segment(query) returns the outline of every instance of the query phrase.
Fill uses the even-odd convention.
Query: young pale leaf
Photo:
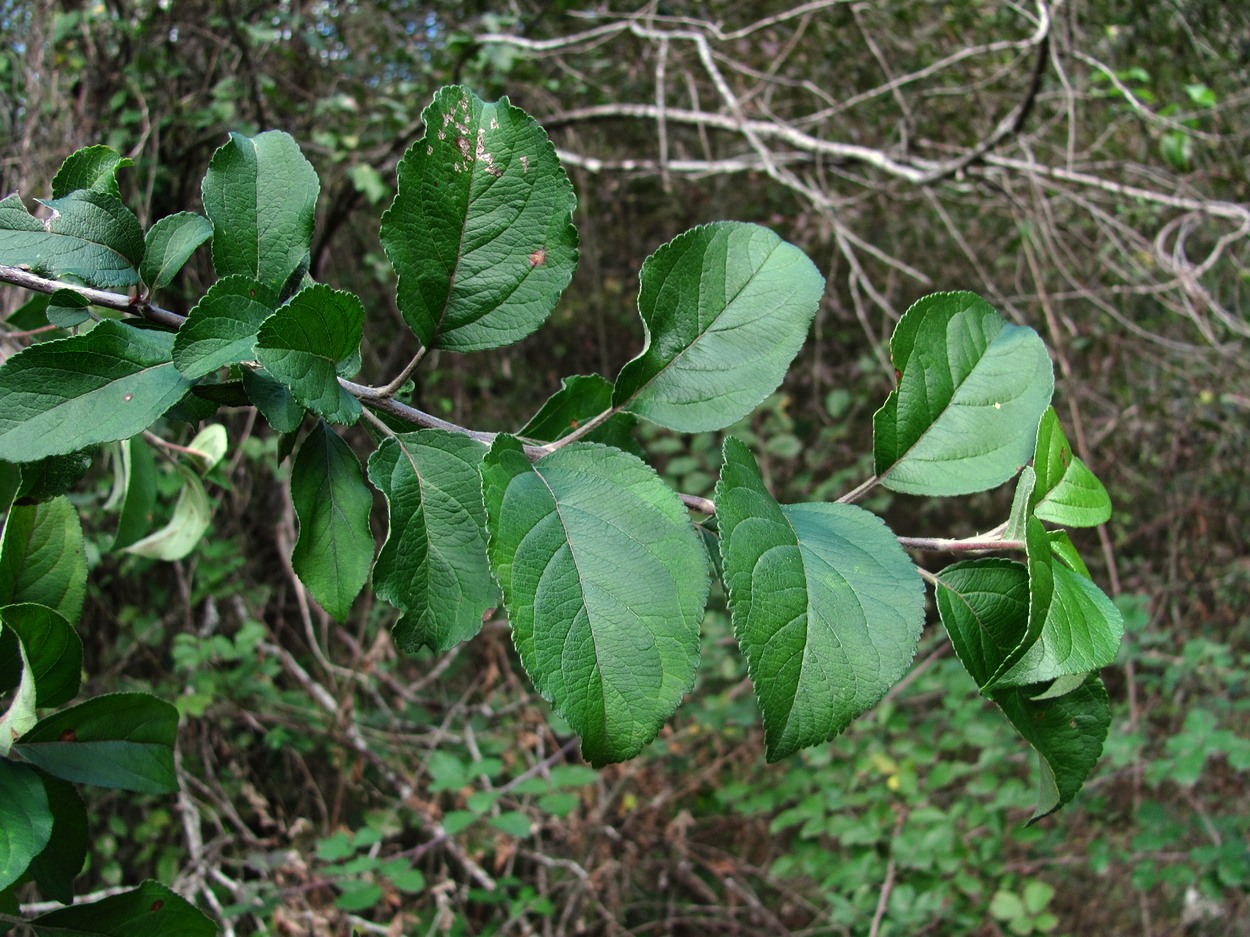
[[[178,789],[173,760],[178,713],[173,705],[149,695],[138,693],[117,693],[93,698],[44,718],[15,744],[14,750],[28,761],[52,775],[69,781],[147,793],[172,793]]]
[[[1109,665],[1115,659],[1123,633],[1123,619],[1115,605],[1090,579],[1061,565],[1052,565],[1053,595],[1039,638],[1011,668],[995,678],[995,686],[1017,686],[1048,682],[1067,675],[1088,673]]]
[[[398,275],[397,303],[404,319],[427,347],[469,351],[498,347],[518,341],[542,325],[570,280],[577,261],[577,236],[571,220],[576,201],[573,189],[544,130],[505,97],[492,104],[482,102],[466,88],[452,86],[440,89],[422,115],[426,132],[407,152],[398,166],[398,191],[393,205],[382,217],[381,242]]]
[[[191,257],[195,250],[212,237],[213,231],[211,223],[203,217],[193,212],[181,212],[159,219],[149,230],[145,238],[145,249],[139,275],[150,293],[165,287]]]
[[[360,402],[338,384],[336,366],[357,353],[362,338],[364,311],[360,300],[352,294],[316,284],[303,290],[261,324],[254,352],[269,373],[289,388],[299,402],[333,423],[352,424],[360,417]]]
[[[805,254],[764,227],[737,222],[718,222],[687,231],[649,257],[642,266],[639,308],[647,338],[643,353],[623,367],[616,381],[613,403],[671,429],[688,432],[721,429],[746,415],[778,386],[805,339],[824,289],[824,278]]]
[[[1111,517],[1111,502],[1104,486],[1082,461],[1074,455],[1052,406],[1044,414],[1038,429],[1034,463],[1036,485],[1029,499],[1034,514],[1041,520],[1068,527],[1089,527],[1105,523]]]
[[[223,424],[215,423],[206,426],[186,445],[187,452],[198,464],[200,474],[206,474],[222,461],[228,449],[228,434]]]
[[[52,834],[48,844],[31,863],[30,872],[45,897],[67,904],[73,901],[73,882],[85,863],[88,840],[88,820],[85,807],[76,789],[69,783],[45,774],[42,778],[53,820]]]
[[[322,421],[304,439],[293,465],[290,484],[292,501],[299,524],[298,536],[291,559],[293,569],[315,599],[336,621],[344,621],[356,596],[367,580],[375,546],[368,521],[373,501],[354,451]]]
[[[193,470],[179,463],[175,468],[182,479],[182,486],[172,515],[166,525],[126,547],[125,552],[158,560],[172,562],[185,558],[198,545],[210,523],[212,508],[200,477]]]
[[[26,603],[0,607],[0,621],[20,638],[28,670],[34,681],[36,692],[36,706],[43,708],[61,706],[73,699],[79,692],[83,659],[83,643],[74,629],[60,614],[45,606]]]
[[[405,613],[393,627],[397,647],[413,655],[424,645],[439,653],[475,636],[480,630],[484,613],[498,603],[498,591],[492,579],[486,553],[485,511],[479,470],[486,448],[466,436],[435,430],[423,430],[387,438],[369,459],[369,478],[387,499],[389,531],[372,573],[375,593]]]
[[[49,324],[66,329],[73,328],[91,319],[88,310],[90,302],[82,293],[72,289],[58,289],[50,297],[46,310],[46,314]]]
[[[243,386],[249,399],[256,407],[273,429],[285,434],[294,433],[300,426],[306,411],[295,399],[287,387],[263,371],[245,367],[241,372]]]
[[[120,169],[134,166],[134,162],[106,145],[96,145],[77,150],[66,159],[52,179],[52,198],[60,198],[79,190],[91,190],[104,193],[120,199],[120,191],[116,174]]]
[[[147,881],[136,889],[95,901],[51,911],[27,922],[37,937],[138,937],[142,935],[160,935],[164,937],[215,937],[218,928],[208,917],[179,895],[156,881]]]
[[[90,190],[78,190],[64,197],[42,202],[51,212],[50,217],[42,220],[31,217],[16,193],[0,201],[0,264],[25,267],[37,274],[54,280],[69,276],[87,285],[106,289],[130,286],[138,281],[138,268],[143,256],[143,233],[136,216],[114,196]]]
[[[31,767],[0,758],[0,822],[0,890],[8,887],[24,874],[32,860],[47,846],[53,830],[53,818],[43,783],[38,773]]]
[[[157,471],[155,457],[150,447],[140,435],[120,443],[117,456],[120,481],[123,495],[116,533],[111,548],[115,551],[130,546],[146,535],[151,528],[156,500]]]
[[[611,407],[613,385],[599,374],[577,375],[563,378],[561,389],[551,396],[529,422],[516,434],[520,437],[543,442],[551,442],[564,437],[583,424]],[[632,435],[635,419],[631,414],[618,413],[584,437],[586,441],[602,443],[629,451],[637,446]]]
[[[1107,693],[1097,675],[1090,674],[1078,689],[1058,697],[1044,699],[1030,697],[1031,688],[1005,689],[994,694],[995,701],[1016,729],[1038,751],[1040,764],[1039,799],[1030,823],[1034,822],[1068,803],[1081,787],[1099,758],[1110,726],[1110,711]]]
[[[874,452],[877,474],[885,488],[904,493],[926,495],[960,495],[992,488],[1007,480],[1031,459],[1036,428],[1053,392],[1053,369],[1044,344],[1032,329],[1010,325],[985,301],[971,292],[936,293],[916,301],[900,319],[891,342],[891,354],[900,382],[874,417]]]
[[[584,756],[595,766],[633,758],[655,735],[693,685],[698,663],[700,623],[708,590],[708,559],[679,499],[644,462],[629,454],[597,444],[573,443],[531,465],[516,438],[500,435],[482,463],[483,486],[487,510],[491,567],[502,589],[519,658],[536,687],[581,737]]]
[[[20,668],[20,679],[16,691],[4,712],[0,716],[0,759],[7,758],[14,742],[38,723],[36,697],[37,691],[34,673],[26,654],[24,646],[19,638],[18,645],[18,656]]]
[[[8,359],[0,368],[0,459],[27,462],[137,435],[182,398],[190,385],[169,361],[175,336],[168,333],[137,329],[117,321],[102,322],[86,334],[32,345]]]
[[[278,292],[245,276],[228,276],[214,283],[200,301],[191,309],[174,342],[172,356],[174,364],[189,380],[195,380],[223,366],[251,359],[259,328],[278,306]]]
[[[242,275],[280,294],[295,273],[301,273],[309,255],[316,202],[321,187],[315,171],[291,136],[281,131],[269,131],[252,138],[235,133],[212,157],[202,187],[203,206],[213,228],[212,258],[218,276]]]
[[[723,569],[735,634],[747,659],[748,669],[764,719],[768,761],[773,761],[836,736],[858,715],[874,705],[907,670],[913,658],[924,620],[924,587],[915,567],[882,520],[860,508],[842,504],[778,505],[764,486],[756,462],[745,445],[731,437],[724,442],[724,462],[716,492]]]
[[[77,622],[82,610],[86,584],[86,565],[83,535],[77,510],[64,496],[34,505],[15,505],[10,510],[0,545],[0,606],[28,603],[49,607],[69,622]]]

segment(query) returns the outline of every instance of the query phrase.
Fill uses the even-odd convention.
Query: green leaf
[[[1040,635],[1019,661],[995,679],[996,686],[1026,685],[1047,682],[1066,675],[1088,673],[1109,665],[1116,657],[1123,634],[1123,619],[1115,605],[1090,579],[1061,565],[1052,565],[1053,595]]]
[[[612,407],[613,385],[599,374],[570,376],[563,378],[561,389],[551,396],[528,423],[518,432],[517,436],[541,442],[551,442],[564,437],[589,420]],[[601,443],[628,450],[634,445],[632,433],[636,418],[629,414],[618,413],[583,438],[587,441]]]
[[[111,548],[115,551],[132,545],[146,535],[152,524],[156,500],[157,472],[155,458],[151,448],[140,435],[120,443],[116,457],[118,461],[119,486],[124,493],[115,536]]]
[[[287,387],[263,371],[250,368],[241,369],[242,382],[248,397],[265,418],[272,428],[281,433],[288,434],[294,433],[300,426],[306,411],[295,399]]]
[[[958,495],[984,490],[1005,482],[1030,460],[1037,426],[1053,392],[1053,369],[1044,344],[1032,329],[1010,325],[984,300],[970,292],[936,293],[916,301],[900,319],[891,342],[891,353],[900,383],[874,417],[874,451],[877,476],[888,490],[921,495]]]
[[[117,693],[96,697],[55,713],[42,720],[16,743],[14,748],[22,757],[56,777],[75,782],[147,793],[172,793],[178,788],[172,759],[179,711],[171,704],[143,693]]]
[[[140,269],[140,277],[150,293],[161,289],[169,283],[199,247],[213,236],[213,226],[207,219],[193,212],[181,212],[160,219],[147,231],[143,259]]]
[[[881,519],[858,507],[842,504],[779,505],[769,494],[747,447],[731,437],[724,442],[724,463],[716,493],[724,576],[735,634],[747,658],[748,669],[764,719],[768,761],[774,761],[838,735],[857,716],[875,704],[910,667],[924,620],[924,588],[915,567]]]
[[[8,887],[25,873],[30,863],[47,845],[53,831],[53,819],[42,780],[33,768],[0,757],[0,878],[0,891]]]
[[[174,342],[172,355],[174,363],[187,378],[193,380],[210,373],[223,366],[252,359],[257,335],[261,325],[279,305],[276,291],[245,276],[230,276],[217,281],[189,313]]]
[[[291,278],[306,266],[312,236],[315,208],[320,185],[317,175],[291,136],[281,131],[269,131],[252,138],[235,133],[212,157],[202,187],[203,204],[213,229],[212,257],[218,276],[243,275],[280,294]]]
[[[293,569],[317,602],[337,621],[344,621],[356,596],[367,580],[374,547],[369,521],[373,500],[354,452],[335,432],[321,422],[305,437],[293,464],[290,484],[292,501],[299,524],[298,536],[291,558]]]
[[[655,252],[642,264],[639,309],[647,336],[643,353],[623,367],[615,383],[614,404],[671,429],[687,432],[721,429],[746,415],[778,386],[803,343],[824,290],[824,278],[803,252],[764,227],[736,222],[719,222],[689,230]]]
[[[629,454],[597,444],[573,443],[531,465],[517,439],[501,434],[482,463],[491,566],[502,589],[520,660],[537,688],[581,737],[585,758],[595,766],[631,758],[650,742],[692,686],[698,664],[699,628],[708,591],[708,560],[680,501],[647,464]]]
[[[959,659],[980,688],[984,688],[1007,659],[1015,652],[1027,635],[1030,598],[1028,568],[1022,563],[998,557],[985,557],[953,564],[940,572],[935,594],[939,615]]]
[[[138,267],[143,255],[143,235],[137,219],[116,197],[95,191],[82,190],[43,203],[52,214],[46,219],[36,219],[29,214],[19,196],[12,195],[0,201],[0,264],[23,267],[51,279],[74,278],[90,286],[108,289],[132,285],[138,281]]]
[[[73,901],[73,882],[85,863],[88,840],[88,821],[85,807],[80,796],[71,784],[45,774],[42,779],[47,795],[53,821],[52,835],[46,847],[31,863],[30,871],[44,896],[67,904]]]
[[[194,471],[184,465],[178,464],[173,467],[182,477],[182,486],[172,515],[166,525],[126,547],[125,552],[158,560],[170,562],[185,558],[198,545],[210,523],[212,508],[202,482]]]
[[[1092,578],[1088,569],[1067,532],[1061,530],[1048,532],[1052,554],[1074,572],[1088,578]]]
[[[288,387],[299,402],[333,423],[352,424],[359,418],[360,402],[337,383],[337,365],[357,353],[362,337],[364,313],[360,300],[352,294],[321,285],[305,288],[263,323],[259,331],[255,352],[261,363],[272,375]]]
[[[74,289],[58,289],[51,295],[46,311],[46,315],[49,323],[60,328],[73,328],[89,320],[91,315],[87,311],[90,303],[86,296]]]
[[[509,836],[520,839],[527,839],[532,833],[530,817],[522,811],[506,811],[489,819],[490,825]]]
[[[0,458],[16,462],[27,462],[137,435],[183,397],[190,385],[169,361],[175,336],[162,332],[139,329],[114,321],[104,321],[85,334],[32,345],[8,359],[0,369]]]
[[[110,147],[103,145],[96,145],[77,150],[66,159],[52,180],[52,193],[54,198],[60,198],[79,190],[91,190],[107,194],[120,199],[120,191],[116,173],[123,168],[131,167],[135,164],[130,158],[124,157]]]
[[[208,917],[179,895],[158,882],[148,880],[136,889],[93,902],[80,904],[46,913],[28,922],[37,937],[145,937],[150,934],[165,937],[215,937],[218,928]]]
[[[498,591],[491,577],[486,550],[485,514],[479,470],[486,448],[466,436],[436,430],[423,430],[387,438],[368,460],[369,478],[387,499],[389,532],[373,570],[373,591],[405,613],[394,627],[396,644],[404,653],[415,654],[423,645],[438,653],[479,633],[485,611],[498,603]]]
[[[77,622],[82,610],[86,585],[86,563],[82,529],[76,509],[64,496],[31,506],[16,505],[11,508],[0,544],[0,606],[27,603],[45,606],[54,610],[69,622]]]
[[[577,236],[571,220],[576,201],[571,185],[544,130],[505,97],[492,104],[484,103],[464,87],[441,88],[422,115],[426,134],[409,149],[399,164],[396,200],[382,217],[381,242],[398,275],[397,303],[407,323],[426,346],[465,352],[503,346],[523,339],[544,322],[571,278],[577,259]]]
[[[36,462],[25,463],[21,468],[21,483],[16,495],[16,501],[21,504],[31,504],[49,500],[70,491],[82,478],[91,464],[93,450],[83,450],[67,454],[47,457]]]
[[[0,717],[0,758],[7,757],[14,741],[32,728],[38,721],[36,710],[36,686],[34,672],[28,660],[24,646],[19,639],[17,651],[20,669],[20,679],[17,690],[5,711]]]
[[[379,902],[384,897],[384,892],[380,885],[367,882],[349,881],[342,884],[343,891],[335,901],[335,906],[341,910],[349,912],[358,912],[367,910]]]
[[[27,603],[0,607],[0,621],[20,638],[29,670],[33,677],[37,691],[36,705],[41,708],[60,706],[72,700],[78,693],[80,687],[83,652],[82,642],[74,628],[53,610],[44,606]]]
[[[1090,527],[1105,523],[1111,517],[1111,502],[1104,486],[1080,459],[1074,455],[1052,406],[1046,410],[1039,425],[1034,460],[1036,484],[1029,500],[1034,514],[1041,520],[1068,527]]]
[[[1040,764],[1039,799],[1031,823],[1067,804],[1081,787],[1099,758],[1110,726],[1110,709],[1106,691],[1096,675],[1090,674],[1080,688],[1057,698],[1032,700],[1029,688],[1008,689],[995,693],[995,700],[1016,729],[1038,751]]]

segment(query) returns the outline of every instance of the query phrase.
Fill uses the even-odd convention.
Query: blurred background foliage
[[[505,93],[548,127],[579,192],[580,270],[548,327],[517,346],[472,357],[432,354],[412,394],[423,409],[484,430],[518,427],[569,373],[615,374],[643,340],[633,304],[641,259],[690,225],[727,217],[767,223],[811,253],[831,283],[812,337],[783,388],[734,432],[757,448],[767,481],[783,500],[836,498],[870,473],[871,415],[892,385],[882,343],[903,307],[931,289],[974,289],[1045,337],[1057,361],[1057,403],[1082,456],[1109,486],[1117,515],[1080,545],[1129,626],[1120,662],[1107,673],[1115,717],[1103,761],[1073,806],[1029,829],[1034,761],[957,665],[940,630],[929,629],[913,674],[839,740],[767,767],[758,717],[719,595],[705,622],[703,677],[694,694],[643,758],[596,773],[581,765],[567,731],[527,686],[500,618],[475,641],[440,658],[397,659],[388,634],[395,613],[365,597],[340,627],[307,600],[286,562],[295,533],[274,436],[248,412],[226,414],[233,454],[216,474],[214,530],[191,559],[168,565],[110,554],[109,467],[97,463],[77,498],[91,540],[92,592],[83,628],[91,691],[153,688],[182,709],[179,801],[96,792],[97,849],[79,886],[86,893],[155,875],[215,909],[229,933],[302,934],[1249,934],[1250,674],[1250,392],[1247,245],[1250,11],[1218,0],[1083,0],[1046,4],[819,2],[463,3],[210,0],[0,1],[0,192],[45,197],[60,161],[77,147],[105,142],[134,159],[123,193],[144,222],[199,205],[199,179],[228,131],[287,130],[298,140],[322,177],[312,274],[361,296],[370,312],[362,375],[381,384],[410,356],[377,232],[401,152],[423,132],[419,115],[438,85],[461,81],[487,100]],[[1006,490],[951,503],[879,495],[869,504],[905,535],[969,535],[1006,517]],[[674,486],[702,495],[714,484],[720,437],[640,430],[643,443]],[[160,301],[184,313],[213,277],[205,251]]]

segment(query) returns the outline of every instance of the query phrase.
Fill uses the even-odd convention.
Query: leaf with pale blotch
[[[0,799],[0,890],[8,888],[25,873],[30,863],[47,845],[52,835],[53,820],[44,786],[38,773],[29,766],[0,757],[0,789],[5,793]]]
[[[824,278],[803,252],[764,227],[747,223],[719,222],[689,230],[655,252],[643,263],[638,304],[646,333],[644,352],[623,367],[617,378],[613,400],[616,405],[668,428],[686,432],[721,429],[746,415],[778,386],[803,343],[824,290]]]
[[[172,758],[179,712],[172,704],[143,693],[117,693],[96,697],[47,716],[19,740],[14,749],[24,758],[50,774],[69,781],[147,793],[172,793],[178,789]]]
[[[595,766],[633,758],[651,740],[693,686],[698,663],[699,629],[708,590],[708,560],[679,499],[644,462],[622,451],[595,444],[573,443],[531,465],[517,439],[501,434],[483,461],[482,473],[489,532],[488,555],[503,594],[520,660],[539,692],[555,706],[581,738],[584,756]]]
[[[259,282],[280,296],[295,275],[302,276],[310,251],[316,202],[321,187],[315,171],[291,136],[281,131],[268,131],[251,138],[232,132],[229,141],[214,153],[202,184],[203,205],[213,228],[212,257],[218,277],[241,275]]]
[[[214,283],[191,311],[179,330],[172,352],[173,362],[186,377],[193,380],[208,374],[223,366],[253,359],[258,329],[278,306],[277,292],[245,276],[229,276]]]
[[[101,192],[120,199],[120,191],[116,175],[120,169],[134,166],[133,161],[106,145],[94,145],[77,150],[65,159],[52,180],[52,198],[60,198],[76,191],[85,189]]]
[[[290,485],[292,502],[299,522],[298,537],[291,556],[292,566],[301,581],[321,606],[337,621],[344,621],[356,596],[366,583],[375,545],[368,522],[373,500],[355,454],[342,438],[321,421],[303,441],[292,468]]]
[[[193,212],[181,212],[162,218],[154,223],[145,236],[145,249],[140,271],[141,279],[150,291],[159,290],[168,284],[201,245],[212,237],[213,231],[211,223],[203,217]]]
[[[1038,423],[1053,392],[1053,369],[1044,344],[1034,330],[1009,324],[984,300],[971,292],[936,293],[916,301],[900,319],[891,342],[891,354],[900,382],[874,417],[874,453],[877,476],[885,487],[902,493],[926,495],[958,495],[988,489],[1005,482],[1031,459]]]
[[[545,321],[571,277],[577,261],[577,236],[571,220],[576,201],[571,184],[543,128],[506,98],[487,104],[461,86],[440,89],[422,115],[426,134],[407,151],[398,167],[396,200],[382,217],[381,242],[398,275],[397,304],[405,320],[425,345],[465,352],[503,346],[527,337]]]
[[[126,547],[125,552],[154,559],[170,562],[185,558],[199,544],[211,521],[211,505],[202,482],[196,472],[180,463],[173,467],[181,477],[182,485],[173,513],[166,525]]]
[[[72,452],[97,444],[128,438],[143,431],[183,397],[190,385],[169,360],[175,336],[162,332],[138,329],[116,321],[104,321],[85,334],[32,345],[8,359],[0,368],[0,458],[20,463]]]
[[[19,196],[12,195],[0,201],[0,264],[25,268],[50,279],[70,277],[87,285],[107,289],[130,286],[139,280],[138,268],[143,258],[143,232],[135,215],[114,196],[93,190],[77,190],[63,197],[43,202],[52,214],[46,219],[36,219],[29,214]]]
[[[911,665],[924,620],[924,589],[917,570],[882,520],[853,504],[778,504],[768,492],[748,448],[736,439],[727,438],[716,500],[724,578],[736,637],[743,650],[764,720],[768,760],[773,761],[836,736],[857,716],[878,702]]]
[[[338,384],[338,365],[356,354],[362,338],[364,314],[363,306],[355,295],[318,284],[304,289],[260,326],[255,349],[257,357],[270,374],[290,389],[297,401],[333,423],[352,424],[360,417],[360,402]]]
[[[1068,527],[1089,527],[1105,523],[1111,517],[1111,501],[1104,486],[1079,457],[1074,455],[1053,408],[1047,409],[1039,425],[1033,466],[1036,474],[1036,484],[1029,498],[1031,510],[1040,520]]]
[[[0,544],[0,606],[23,603],[31,603],[48,607],[70,622],[77,622],[82,611],[86,586],[86,562],[83,535],[77,510],[64,496],[34,505],[15,505],[10,509]]]
[[[481,444],[465,436],[436,430],[425,430],[388,437],[369,459],[369,479],[386,497],[388,508],[388,534],[373,571],[374,592],[404,613],[393,629],[398,648],[413,655],[423,646],[440,653],[479,633],[485,611],[498,603],[498,591],[492,579],[486,553],[485,512],[479,468],[486,450]]]

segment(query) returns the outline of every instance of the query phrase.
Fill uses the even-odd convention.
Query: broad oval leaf
[[[882,520],[863,509],[847,504],[779,505],[766,490],[754,458],[744,444],[730,437],[724,443],[724,462],[716,493],[723,570],[735,634],[747,659],[748,669],[763,716],[769,762],[837,736],[857,716],[875,704],[906,672],[914,657],[924,619],[924,588],[916,568]]]
[[[196,472],[182,464],[176,464],[175,469],[182,478],[182,486],[172,515],[166,525],[125,547],[125,552],[167,562],[181,560],[191,553],[200,542],[211,521],[212,507],[202,482]]]
[[[165,886],[155,881],[147,881],[136,889],[94,901],[48,912],[27,922],[37,937],[137,937],[141,935],[160,935],[164,937],[214,937],[218,932],[217,926],[192,904]]]
[[[988,557],[956,563],[938,573],[935,594],[939,615],[959,659],[980,688],[984,688],[1025,639],[1028,629],[1030,597],[1028,568],[1024,564],[1004,558]]]
[[[1035,822],[1069,802],[1081,788],[1100,756],[1110,725],[1110,709],[1106,690],[1096,675],[1090,674],[1079,688],[1058,697],[1044,698],[1031,695],[1037,688],[1014,688],[995,693],[994,699],[1015,728],[1038,752],[1040,773],[1038,802],[1030,822]]]
[[[1056,413],[1052,407],[1047,409],[1039,425],[1033,467],[1036,474],[1035,486],[1029,499],[1034,514],[1041,520],[1069,527],[1089,527],[1105,523],[1111,517],[1111,501],[1104,486],[1079,457],[1075,456],[1061,427]]]
[[[67,288],[56,290],[49,298],[46,313],[49,324],[64,329],[70,329],[82,324],[90,319],[89,307],[90,303],[86,296],[77,290]]]
[[[93,698],[45,717],[18,741],[14,748],[21,756],[50,774],[69,781],[147,793],[170,793],[178,790],[173,759],[178,713],[172,704],[143,693],[116,693]]]
[[[134,214],[113,195],[84,189],[42,203],[52,212],[48,219],[36,219],[27,212],[19,196],[12,195],[0,201],[0,264],[24,267],[51,280],[70,276],[87,285],[106,289],[130,286],[139,280],[138,268],[143,256],[143,232]]]
[[[104,321],[85,334],[32,345],[8,359],[0,369],[0,459],[27,462],[137,435],[182,398],[190,385],[170,361],[174,338],[173,334],[131,327],[117,321]]]
[[[260,326],[278,306],[277,292],[248,277],[235,275],[218,280],[191,310],[178,332],[172,351],[173,362],[187,378],[193,380],[210,373],[223,366],[251,359],[254,355],[254,346]]]
[[[74,786],[60,779],[44,774],[42,778],[53,820],[52,834],[47,846],[31,863],[30,872],[45,897],[67,904],[73,901],[73,881],[81,871],[85,862],[88,842],[88,818],[83,802]]]
[[[1053,393],[1053,369],[1043,341],[1032,329],[1010,325],[982,298],[970,292],[936,293],[916,301],[900,319],[891,342],[892,357],[900,382],[874,417],[874,452],[877,476],[885,487],[902,493],[939,496],[965,494],[992,488],[1006,481],[1031,459],[1038,422]]]
[[[708,591],[708,559],[679,499],[644,462],[629,454],[599,444],[573,443],[531,465],[516,438],[500,435],[482,463],[491,566],[502,589],[518,654],[533,683],[581,737],[584,756],[595,766],[633,758],[651,740],[693,686],[699,655],[699,628]]]
[[[0,758],[0,822],[0,890],[5,889],[24,874],[32,861],[47,846],[53,831],[53,818],[43,783],[38,773],[31,767]]]
[[[25,603],[45,606],[55,611],[68,622],[78,622],[85,595],[87,573],[83,535],[77,510],[64,496],[34,505],[14,505],[10,510],[0,542],[0,606]]]
[[[279,294],[294,274],[306,265],[310,250],[316,202],[321,187],[315,171],[291,136],[280,131],[268,131],[251,138],[235,133],[213,155],[202,185],[203,204],[213,229],[212,258],[219,278],[239,274],[262,284]]]
[[[485,511],[479,470],[486,448],[466,436],[435,430],[423,430],[387,438],[368,460],[369,478],[388,500],[388,534],[373,570],[373,591],[404,613],[393,629],[398,648],[414,655],[423,645],[438,653],[475,636],[480,631],[484,612],[498,603],[498,591],[492,578],[486,552]]]
[[[145,248],[140,271],[141,279],[150,292],[161,289],[169,283],[190,258],[196,249],[212,237],[213,231],[212,224],[205,218],[193,212],[180,212],[160,219],[152,225],[145,237]]]
[[[617,378],[613,401],[618,406],[676,431],[694,432],[724,428],[747,414],[778,386],[805,339],[824,289],[824,279],[810,259],[799,249],[757,224],[720,222],[691,229],[658,250],[642,264],[639,309],[647,335],[643,353],[624,366]]]
[[[269,373],[288,387],[299,402],[332,423],[353,424],[360,416],[360,402],[338,384],[338,365],[358,353],[363,331],[364,310],[360,300],[352,294],[319,284],[302,290],[261,325],[254,352]]]
[[[426,346],[464,352],[504,346],[526,337],[545,321],[571,277],[577,261],[577,236],[571,220],[577,198],[543,128],[506,98],[485,104],[463,86],[441,88],[422,115],[426,133],[407,152],[398,166],[398,191],[393,205],[382,217],[381,242],[398,275],[397,304],[406,322]]]
[[[299,578],[320,605],[337,621],[344,621],[355,598],[367,580],[375,546],[369,522],[373,499],[355,454],[343,439],[322,421],[304,439],[293,465],[290,484],[292,501],[299,524],[298,537],[291,556],[292,566]]]
[[[134,166],[130,158],[121,156],[117,151],[106,145],[95,145],[79,149],[66,158],[52,180],[52,198],[60,198],[78,190],[94,190],[120,199],[120,191],[116,175],[120,169]]]
[[[281,433],[290,434],[299,429],[306,411],[296,400],[288,388],[262,370],[241,368],[242,385],[250,402],[259,410],[271,427]]]
[[[43,708],[61,706],[73,699],[79,692],[83,659],[82,642],[74,628],[59,614],[46,606],[24,603],[0,608],[0,621],[20,639],[36,689],[36,706]]]

